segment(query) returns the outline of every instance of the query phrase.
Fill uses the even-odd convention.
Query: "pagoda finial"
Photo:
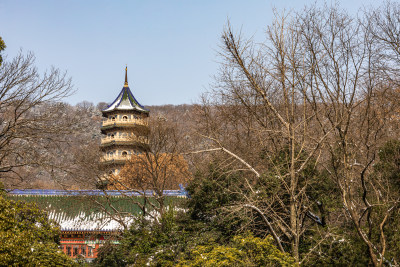
[[[127,67],[126,65],[125,74],[125,80],[124,87],[128,87],[127,71]]]

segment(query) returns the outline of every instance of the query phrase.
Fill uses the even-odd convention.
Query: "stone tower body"
[[[101,161],[107,173],[117,175],[124,164],[129,160],[132,155],[140,153],[148,149],[148,137],[149,131],[148,124],[149,110],[145,109],[134,97],[128,85],[127,72],[127,67],[125,70],[125,81],[124,86],[117,97],[106,109],[102,110],[102,114],[104,118],[102,123],[101,130],[103,135],[100,147],[103,154]]]

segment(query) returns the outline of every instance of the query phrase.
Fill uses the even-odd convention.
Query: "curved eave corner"
[[[117,97],[106,109],[102,110],[102,113],[107,113],[116,110],[136,110],[142,112],[148,113],[149,111],[140,104],[133,95],[129,88],[130,87],[123,87],[123,88]],[[129,103],[122,103],[124,100]],[[127,97],[124,97],[126,93]]]

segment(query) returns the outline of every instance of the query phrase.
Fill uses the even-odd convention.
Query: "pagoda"
[[[100,148],[103,153],[101,162],[108,174],[112,174],[117,175],[124,164],[130,159],[132,155],[141,153],[147,150],[149,142],[148,139],[149,129],[148,125],[149,111],[140,104],[133,95],[128,85],[127,70],[126,66],[125,73],[125,82],[121,91],[115,100],[106,108],[101,112],[104,118],[102,122],[101,131],[104,136],[102,138]]]

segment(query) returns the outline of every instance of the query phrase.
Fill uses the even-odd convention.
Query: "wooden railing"
[[[116,124],[123,125],[130,125],[134,124],[147,126],[148,125],[148,121],[145,119],[129,119],[125,120],[121,119],[117,119],[111,120],[113,119],[107,119],[102,122],[102,126],[107,126]]]
[[[108,137],[108,136],[101,139],[101,144],[109,143],[114,141],[119,142],[136,142],[148,144],[149,142],[147,138],[143,137],[136,137],[132,136],[128,137]]]

